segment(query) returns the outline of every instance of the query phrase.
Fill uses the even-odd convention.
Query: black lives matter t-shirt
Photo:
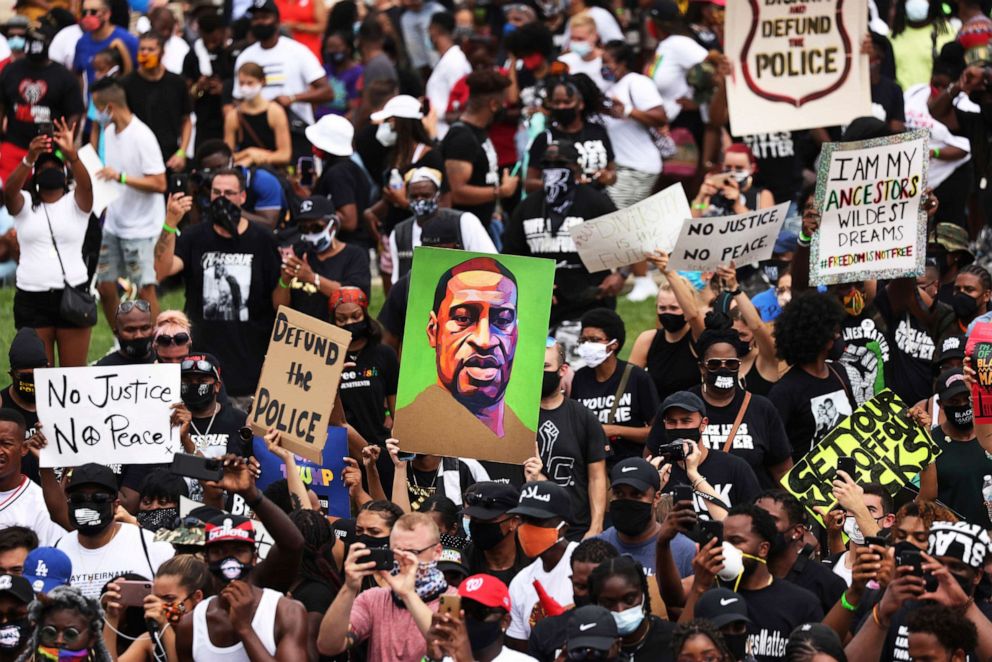
[[[792,447],[792,458],[797,462],[824,436],[853,412],[854,405],[850,397],[851,389],[846,370],[841,366],[828,362],[828,376],[824,378],[813,376],[798,366],[793,366],[772,388],[768,397],[778,411]]]
[[[620,426],[640,428],[650,425],[659,406],[659,400],[652,381],[643,369],[633,366],[623,392],[621,393],[611,423],[610,414],[627,362],[618,360],[613,375],[604,382],[597,381],[594,368],[584,367],[576,372],[572,380],[571,396],[593,413],[601,424],[612,424]],[[627,457],[642,457],[644,445],[620,439],[610,439],[613,454],[609,461],[610,466]]]
[[[840,360],[845,369],[852,388],[852,394],[857,405],[861,405],[883,389],[886,381],[885,371],[891,355],[890,346],[886,335],[887,326],[873,306],[857,316],[846,315],[841,325],[842,338],[845,344],[845,350]]]
[[[457,122],[452,125],[442,141],[441,150],[445,161],[452,160],[468,162],[472,164],[472,172],[467,182],[467,185],[492,188],[500,183],[497,154],[486,130],[463,122]],[[473,213],[487,228],[491,220],[495,207],[495,200],[477,205],[457,205],[458,209]]]
[[[769,586],[760,590],[746,590],[738,587],[737,593],[744,597],[751,622],[748,626],[749,650],[758,662],[776,662],[785,658],[785,648],[790,634],[798,626],[805,623],[822,621],[824,614],[817,597],[808,591],[786,581],[776,580]]]
[[[347,361],[355,363],[354,367],[345,369],[342,373],[340,381],[340,393],[347,420],[368,442],[384,445],[390,431],[385,426],[386,398],[397,394],[399,367],[397,355],[394,348],[381,344],[367,345],[359,351],[347,353]]]
[[[591,180],[597,172],[606,169],[608,164],[614,160],[614,154],[611,141],[604,126],[593,122],[584,122],[582,129],[575,133],[569,133],[554,127],[538,134],[534,139],[529,150],[529,161],[530,167],[539,168],[549,142],[564,139],[571,140],[578,153],[579,157],[577,162],[584,176]]]
[[[211,353],[221,362],[222,378],[231,396],[242,396],[254,394],[274,320],[272,293],[277,285],[281,263],[275,238],[269,233],[252,223],[244,234],[231,238],[220,237],[206,222],[185,230],[177,241],[175,253],[184,263],[183,273],[186,286],[186,311],[192,321],[194,349]]]
[[[750,503],[761,490],[755,473],[744,459],[718,450],[711,450],[699,468],[699,472],[715,490],[723,503],[730,507],[744,503]],[[672,492],[676,485],[691,485],[687,474],[681,463],[677,462],[673,464],[669,480],[662,492]],[[694,496],[693,503],[696,513],[702,519],[710,519],[705,500],[697,492]],[[648,443],[653,447],[654,433]]]
[[[771,488],[776,486],[767,468],[783,462],[791,456],[791,448],[780,417],[774,406],[767,398],[752,393],[750,401],[735,435],[729,453],[745,460],[755,473],[762,487]],[[707,403],[706,407],[709,424],[701,437],[702,443],[711,450],[722,450],[744,401],[745,391],[738,390],[733,401],[728,406],[720,407]],[[701,386],[696,386],[691,391],[701,397]]]
[[[35,64],[26,59],[11,61],[0,74],[0,100],[7,123],[4,139],[25,150],[38,132],[36,123],[82,115],[84,111],[79,79],[63,66],[54,62],[44,65]]]
[[[591,522],[588,492],[588,464],[605,460],[608,453],[608,442],[596,415],[576,401],[566,398],[558,408],[552,410],[540,409],[538,427],[538,449],[540,458],[544,467],[543,471],[550,480],[566,489],[570,499],[572,516],[570,531],[587,531]]]
[[[777,132],[746,135],[739,139],[735,138],[735,142],[742,142],[748,146],[754,154],[758,164],[758,169],[753,185],[771,190],[776,203],[793,201],[801,188],[802,182],[802,163],[796,145],[806,132],[796,132]]]

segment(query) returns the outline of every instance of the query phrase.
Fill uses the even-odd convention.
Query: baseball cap
[[[560,517],[568,521],[570,517],[570,500],[564,489],[555,483],[547,480],[543,481],[529,481],[522,486],[518,506],[508,511],[509,514],[531,517],[537,519],[548,519],[554,517]]]
[[[382,109],[371,114],[369,119],[374,123],[379,123],[392,117],[396,117],[410,119],[423,119],[421,102],[417,99],[409,95],[398,95],[389,99],[385,104]]]
[[[957,395],[971,393],[966,381],[962,368],[951,368],[942,372],[938,378],[937,383],[937,393],[940,401],[945,402]]]
[[[30,551],[26,558],[24,565],[23,577],[27,580],[35,593],[47,593],[57,586],[68,585],[71,579],[72,571],[72,564],[70,559],[63,551],[53,547],[39,547]]]
[[[320,195],[315,195],[301,201],[298,211],[295,217],[296,221],[318,219],[325,219],[331,216],[335,213],[335,208],[332,202],[328,197]]]
[[[946,360],[955,359],[961,359],[965,358],[966,337],[959,335],[955,335],[944,338],[941,345],[937,363],[939,364]]]
[[[651,18],[660,21],[669,21],[678,20],[682,17],[677,5],[673,0],[656,0],[649,11]]]
[[[794,252],[798,249],[798,234],[784,229],[778,236],[775,242],[773,250],[773,254],[781,255]]]
[[[111,469],[105,466],[93,463],[88,463],[79,466],[73,469],[66,491],[68,492],[85,485],[95,485],[105,488],[116,495],[118,491],[118,485],[115,475]]]
[[[220,368],[219,361],[210,353],[203,352],[189,354],[180,362],[181,374],[202,374],[211,376],[220,381]]]
[[[442,214],[433,218],[422,228],[421,245],[426,247],[443,246],[455,246],[459,248],[463,248],[460,226],[460,214]]]
[[[205,528],[204,524],[192,521],[195,518],[187,517],[181,525],[172,530],[163,528],[156,532],[154,538],[155,542],[167,542],[175,546],[179,546],[202,547],[205,543]]]
[[[628,485],[641,492],[645,492],[652,488],[657,491],[661,489],[658,470],[645,459],[638,457],[631,457],[618,462],[610,472],[611,485]]]
[[[928,538],[928,552],[931,556],[938,557],[951,556],[976,569],[983,567],[992,545],[992,540],[981,525],[969,523],[965,521],[956,522],[934,522],[931,526]]]
[[[551,141],[546,147],[544,155],[541,160],[540,166],[545,167],[564,164],[569,165],[578,162],[579,158],[578,152],[571,140],[563,139]]]
[[[16,333],[9,347],[8,356],[11,369],[16,370],[39,368],[48,366],[48,360],[44,345],[34,328],[24,327]]]
[[[487,607],[504,609],[508,613],[512,607],[507,586],[499,578],[486,574],[477,574],[466,578],[458,587],[458,595],[464,598],[471,599]]]
[[[934,234],[931,238],[931,243],[937,243],[949,252],[962,251],[973,255],[969,247],[969,238],[966,230],[962,227],[953,223],[937,223]]]
[[[279,10],[277,4],[272,0],[254,0],[246,13],[249,17],[253,17],[259,13],[272,13],[279,17]]]
[[[468,575],[469,571],[466,565],[462,551],[453,547],[443,547],[441,553],[437,566],[442,572],[458,572],[464,577]]]
[[[470,486],[466,492],[464,498],[465,506],[461,512],[466,515],[484,520],[491,520],[506,513],[518,505],[520,494],[519,490],[511,484],[492,481],[483,481]]]
[[[0,594],[7,594],[12,596],[24,603],[27,604],[34,600],[34,593],[28,580],[21,576],[2,574],[0,577]]]
[[[801,645],[806,651],[805,642],[810,642],[814,650],[819,653],[824,653],[839,662],[847,662],[847,658],[841,641],[837,633],[829,627],[821,623],[807,623],[799,626],[791,633],[786,645],[785,655],[786,659],[793,659],[792,654],[796,653]]]
[[[718,629],[728,624],[742,621],[746,623],[751,622],[748,616],[746,602],[742,596],[726,588],[710,588],[698,600],[695,606],[695,617],[709,621]]]
[[[567,631],[566,642],[568,649],[572,651],[583,648],[590,648],[601,651],[608,651],[613,645],[619,636],[615,619],[610,611],[598,605],[588,605],[578,608],[573,611],[569,619]]]
[[[705,417],[707,414],[706,406],[702,399],[697,395],[688,391],[677,391],[666,398],[662,403],[659,409],[658,414],[659,419],[669,408],[679,408],[689,412],[699,412]]]
[[[331,114],[325,116],[305,129],[305,135],[311,144],[321,150],[330,154],[340,156],[350,156],[353,152],[352,143],[354,136],[354,128],[350,121],[341,116]]]
[[[255,544],[255,531],[251,520],[242,516],[225,513],[209,520],[205,525],[206,545],[223,542],[241,542]]]

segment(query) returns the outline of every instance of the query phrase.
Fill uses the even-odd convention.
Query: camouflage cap
[[[972,254],[969,245],[969,239],[967,231],[962,227],[953,223],[937,223],[935,230],[935,235],[931,235],[930,242],[938,244],[949,252],[962,251]]]
[[[176,545],[199,546],[204,546],[206,541],[205,526],[185,525],[172,530],[162,529],[155,533],[154,540],[157,542],[166,542]]]

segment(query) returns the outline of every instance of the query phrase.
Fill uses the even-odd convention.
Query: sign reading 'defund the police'
[[[38,416],[48,442],[40,457],[40,467],[72,467],[91,462],[103,464],[153,464],[169,462],[173,454],[180,451],[178,430],[170,425],[170,404],[180,401],[180,369],[178,364],[150,364],[146,365],[39,369],[34,372]]]

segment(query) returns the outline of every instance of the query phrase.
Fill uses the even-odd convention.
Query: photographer
[[[757,171],[756,158],[748,146],[742,143],[734,143],[726,149],[721,171],[706,176],[691,206],[692,218],[722,216],[747,213],[749,211],[771,207],[775,204],[771,191],[754,185],[754,176]]]

